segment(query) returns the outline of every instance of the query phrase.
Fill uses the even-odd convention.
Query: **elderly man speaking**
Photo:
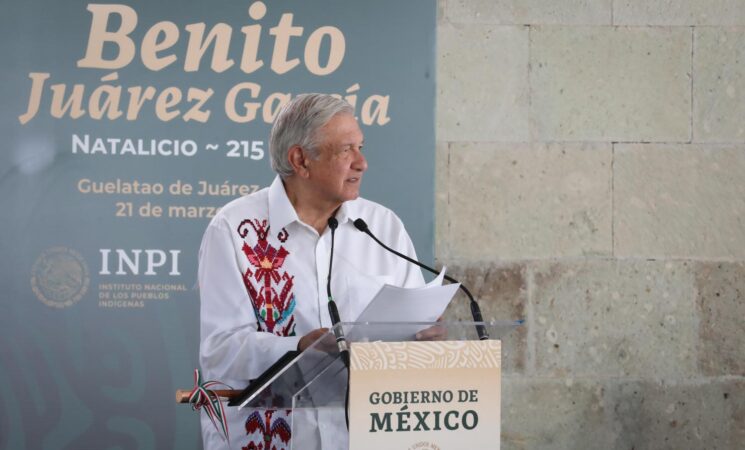
[[[219,380],[234,387],[243,387],[288,351],[306,349],[332,325],[327,306],[326,287],[331,246],[331,231],[328,226],[331,216],[337,221],[331,288],[342,320],[354,321],[366,306],[377,289],[385,283],[407,287],[420,286],[425,282],[419,269],[383,249],[353,226],[353,221],[361,217],[383,242],[413,257],[416,253],[400,219],[389,209],[359,197],[360,184],[368,167],[363,151],[364,138],[349,104],[330,95],[307,94],[296,97],[281,110],[273,125],[270,141],[271,165],[277,176],[269,188],[229,202],[210,223],[204,235],[199,255],[199,281],[201,297],[201,330],[200,363],[206,379]],[[231,447],[235,449],[289,449],[288,433],[271,436],[245,424],[254,412],[227,407]],[[326,449],[347,448],[347,436],[342,423],[319,416],[315,436],[302,436],[304,448],[320,447]],[[229,447],[203,414],[202,429],[205,449],[221,449]],[[286,411],[262,412],[259,417],[272,423],[279,420],[289,421]]]

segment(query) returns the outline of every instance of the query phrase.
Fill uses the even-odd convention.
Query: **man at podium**
[[[352,225],[355,219],[362,218],[381,241],[409,256],[416,258],[412,243],[399,218],[389,209],[358,196],[363,176],[368,167],[363,151],[364,139],[351,106],[342,100],[324,94],[304,94],[296,97],[281,110],[272,127],[270,139],[271,166],[278,176],[268,188],[230,202],[211,221],[203,237],[199,257],[199,280],[201,303],[200,363],[205,379],[219,380],[235,388],[244,387],[289,350],[305,350],[332,325],[327,306],[327,278],[342,321],[354,321],[384,283],[414,288],[425,283],[418,267],[386,251]],[[328,449],[347,448],[347,435],[343,420],[317,416],[313,436],[290,436],[288,411],[254,411],[226,407],[230,437],[229,446],[202,413],[202,430],[205,449],[281,449],[290,447],[290,439]],[[336,223],[332,271],[329,275],[332,242],[330,218]]]

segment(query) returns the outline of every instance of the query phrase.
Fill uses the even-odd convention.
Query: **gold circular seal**
[[[56,247],[45,250],[33,264],[31,272],[31,288],[39,300],[48,306],[58,308],[68,307],[79,301],[87,292],[90,282],[88,267],[83,258],[77,251],[64,247]]]

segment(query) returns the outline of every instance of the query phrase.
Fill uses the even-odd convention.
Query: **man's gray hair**
[[[318,131],[337,114],[349,114],[354,115],[354,110],[350,104],[343,100],[326,94],[311,93],[298,95],[283,107],[274,121],[270,135],[269,149],[272,169],[282,178],[292,175],[294,171],[288,160],[288,152],[290,148],[297,145],[310,152],[312,158],[317,158],[319,153],[320,138]]]

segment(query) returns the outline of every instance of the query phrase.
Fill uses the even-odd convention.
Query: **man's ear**
[[[303,178],[308,178],[309,174],[308,167],[308,155],[303,150],[300,146],[295,145],[289,149],[287,154],[288,160],[295,174],[296,174]]]

